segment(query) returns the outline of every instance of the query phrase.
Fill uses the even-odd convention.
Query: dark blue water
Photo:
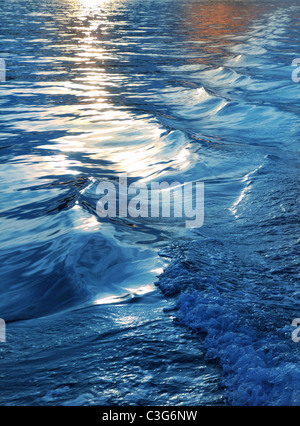
[[[7,81],[0,84],[1,211],[0,315],[7,323],[7,343],[0,343],[1,405],[225,405],[300,405],[300,348],[291,338],[293,318],[300,318],[299,296],[300,232],[299,217],[300,85],[292,82],[292,61],[300,56],[299,5],[298,1],[96,0],[34,0],[26,1],[1,0],[0,57],[7,62]],[[154,222],[129,218],[100,219],[96,213],[96,185],[104,180],[114,181],[124,172],[132,182],[169,181],[205,183],[205,226],[193,231],[185,228],[182,222],[165,219]]]

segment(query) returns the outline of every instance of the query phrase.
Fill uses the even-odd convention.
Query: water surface
[[[7,83],[0,83],[1,209],[1,285],[0,316],[7,321],[7,343],[0,345],[2,391],[0,401],[6,405],[85,405],[100,404],[179,405],[300,405],[299,345],[292,342],[290,322],[299,316],[299,127],[300,85],[292,82],[292,62],[299,54],[299,6],[297,1],[243,1],[39,0],[22,1],[1,0],[0,55],[7,63]],[[96,185],[104,180],[116,181],[125,172],[131,182],[172,181],[205,183],[205,225],[194,232],[175,220],[101,219],[96,215]],[[176,311],[170,311],[180,294]]]

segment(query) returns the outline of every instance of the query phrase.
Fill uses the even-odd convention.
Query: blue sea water
[[[0,343],[0,405],[300,405],[300,344],[292,341],[292,321],[300,316],[299,298],[300,228],[299,215],[300,85],[292,81],[292,61],[300,56],[300,6],[297,0],[90,0],[1,0],[0,57],[6,61],[6,82],[0,83],[1,222],[0,315],[7,323],[7,343]],[[168,181],[205,182],[205,219],[203,227],[194,230],[186,229],[183,223],[170,218],[153,222],[140,218],[98,218],[96,186],[106,180],[114,182],[124,172],[132,182]]]

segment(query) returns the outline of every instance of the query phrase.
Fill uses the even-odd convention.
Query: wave
[[[161,276],[157,284],[166,296],[179,295],[176,304],[176,319],[198,332],[207,350],[207,358],[217,360],[223,371],[223,383],[226,387],[229,404],[237,405],[285,405],[298,406],[300,402],[300,348],[292,339],[292,321],[299,316],[299,290],[296,285],[299,275],[299,262],[295,258],[295,253],[299,251],[299,223],[294,216],[299,209],[299,198],[293,199],[291,195],[299,183],[298,166],[292,160],[288,161],[274,156],[267,156],[263,165],[242,179],[248,192],[241,191],[242,196],[233,204],[234,208],[229,210],[237,220],[233,229],[228,220],[225,230],[219,227],[208,234],[209,227],[193,242],[172,245],[167,249],[161,251],[161,255],[171,258],[172,262]],[[282,170],[289,165],[288,178],[276,173],[278,169]]]

